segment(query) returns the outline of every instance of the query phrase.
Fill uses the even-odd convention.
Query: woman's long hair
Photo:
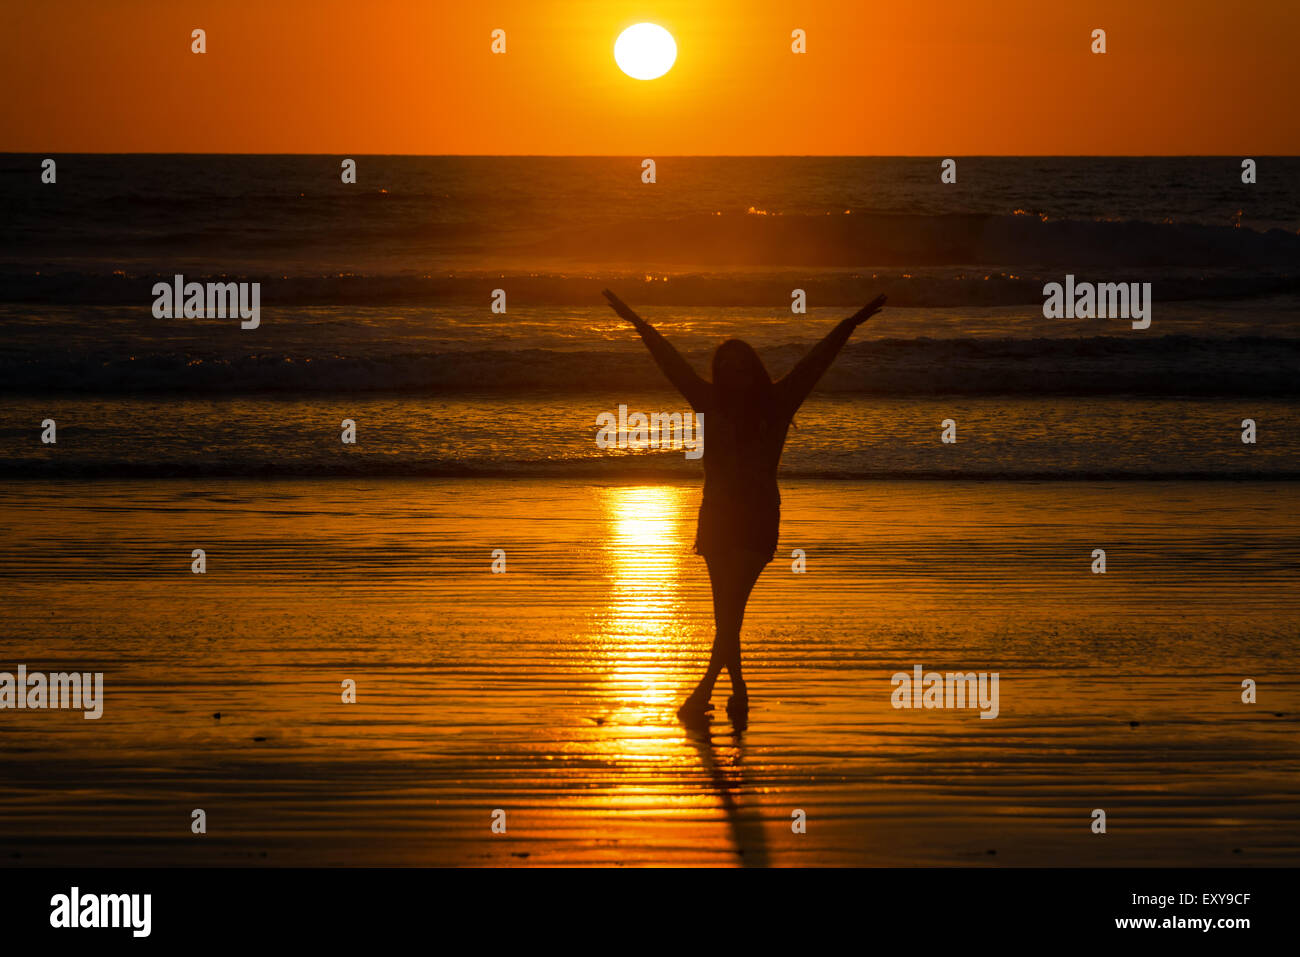
[[[772,425],[774,392],[773,383],[761,359],[753,348],[742,340],[732,338],[721,343],[712,356],[712,379],[718,401],[724,411],[736,422],[751,416],[757,420],[762,431]]]

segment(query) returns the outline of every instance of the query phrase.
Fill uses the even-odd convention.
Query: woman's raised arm
[[[606,289],[602,291],[614,310],[633,325],[641,336],[652,357],[669,380],[686,399],[696,411],[700,411],[707,403],[710,391],[710,384],[696,373],[682,355],[652,326],[637,315],[610,290]]]
[[[883,294],[853,315],[843,320],[822,340],[807,353],[786,376],[775,385],[778,403],[786,413],[792,416],[830,366],[857,327],[879,311],[887,300]]]

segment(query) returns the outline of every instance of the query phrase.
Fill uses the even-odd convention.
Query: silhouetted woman
[[[780,381],[773,383],[756,351],[742,340],[730,339],[719,345],[712,358],[712,382],[703,380],[664,338],[609,290],[603,292],[616,312],[635,326],[657,364],[696,412],[703,414],[705,478],[694,549],[706,560],[712,588],[716,632],[706,673],[677,713],[684,719],[698,718],[708,711],[714,683],[725,666],[733,689],[727,712],[743,716],[748,706],[747,689],[741,671],[740,632],[748,597],[763,568],[774,558],[778,537],[780,499],[776,473],[792,417],[857,327],[881,309],[886,299],[882,296],[835,327]]]

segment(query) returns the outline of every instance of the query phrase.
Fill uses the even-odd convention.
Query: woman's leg
[[[707,705],[717,678],[724,667],[728,670],[734,693],[743,697],[746,693],[741,664],[740,633],[747,601],[754,585],[767,561],[761,554],[740,550],[731,550],[706,557],[712,587],[715,621],[715,636],[708,667],[705,674],[682,708],[682,712],[703,710]]]
[[[748,551],[738,551],[727,556],[722,576],[723,584],[722,590],[714,588],[715,638],[710,664],[715,676],[725,667],[729,674],[734,692],[744,694],[745,688],[742,671],[740,637],[744,615],[752,589],[766,564],[762,557]]]

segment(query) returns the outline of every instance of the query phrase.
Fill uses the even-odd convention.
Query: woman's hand
[[[634,324],[642,322],[639,316],[633,311],[616,295],[610,289],[604,289],[602,292],[609,302],[612,308],[624,319]]]
[[[644,342],[652,357],[669,380],[687,400],[696,411],[700,411],[709,403],[711,396],[711,386],[697,375],[686,360],[652,325],[643,320],[610,290],[606,289],[602,291],[614,310],[623,318],[631,323]]]
[[[854,327],[858,326],[879,312],[888,299],[882,294],[851,317]]]

